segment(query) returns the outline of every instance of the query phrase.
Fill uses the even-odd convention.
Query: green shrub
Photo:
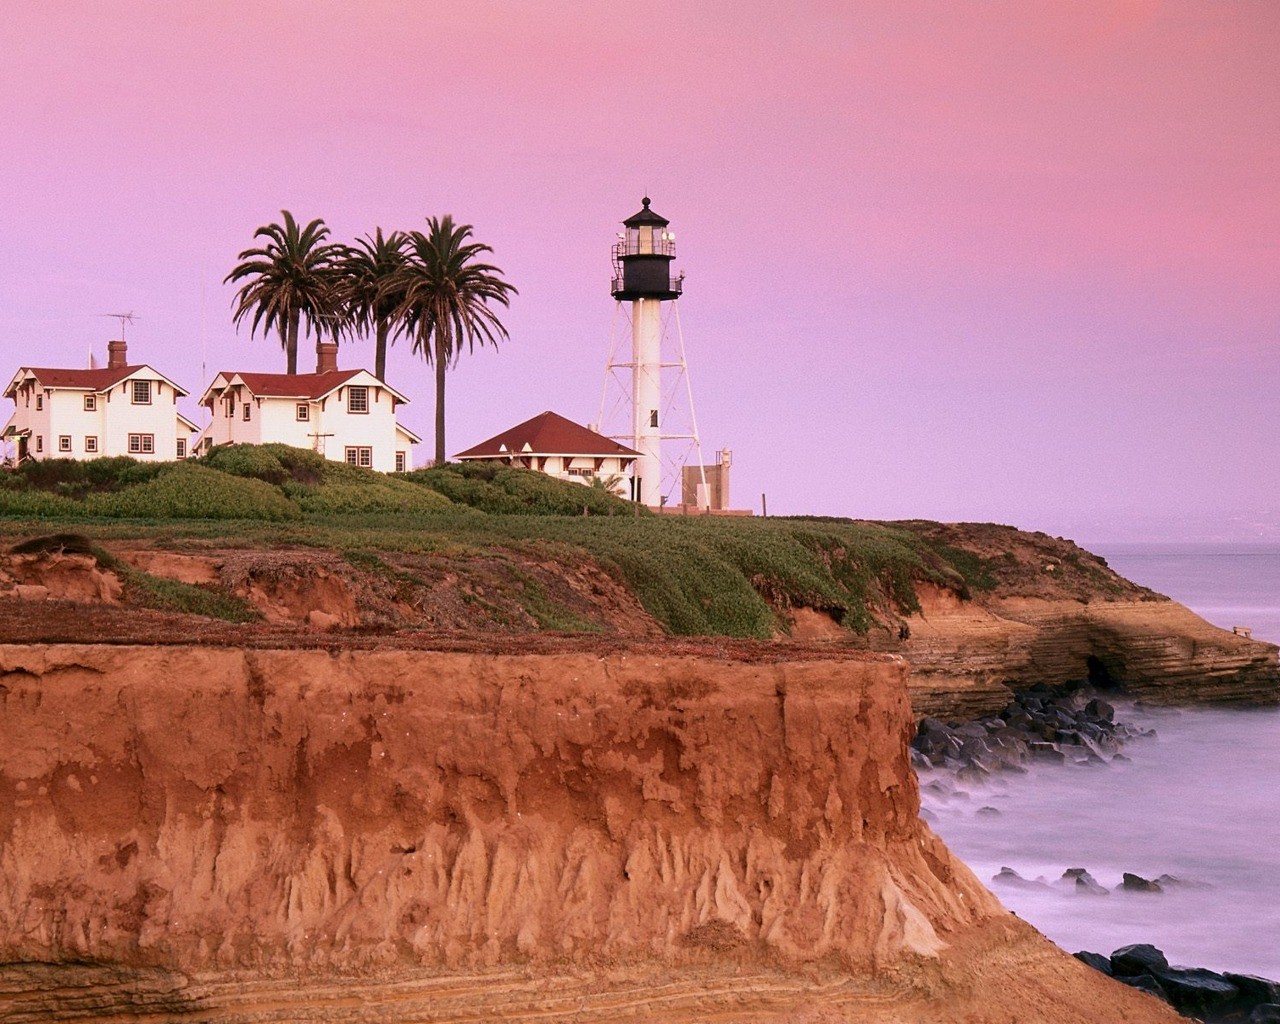
[[[407,515],[429,515],[452,510],[455,506],[447,497],[434,491],[392,476],[338,462],[325,461],[320,468],[321,480],[318,484],[286,483],[283,492],[306,512],[321,515],[346,515],[392,513]]]
[[[254,478],[278,487],[291,477],[276,455],[262,446],[248,445],[226,445],[213,448],[200,460],[202,464],[217,471],[244,478]]]
[[[583,515],[584,511],[593,516],[635,515],[632,504],[602,489],[556,479],[540,472],[507,466],[497,462],[465,462],[448,464],[403,474],[399,477],[425,486],[446,496],[456,503],[467,505],[489,513],[519,515]]]
[[[167,471],[144,483],[113,494],[95,495],[86,500],[84,507],[91,515],[118,518],[240,519],[283,520],[299,518],[299,509],[275,488],[259,480],[234,476],[193,463],[177,463],[168,465]]]
[[[83,515],[83,508],[76,501],[40,490],[13,490],[0,488],[0,516],[16,518],[65,518]]]
[[[128,456],[118,456],[86,460],[62,459],[28,460],[19,467],[15,476],[32,488],[75,496],[88,493],[112,492],[153,479],[173,464],[164,462],[141,462]]]
[[[431,514],[450,510],[454,505],[445,497],[428,489],[405,485],[403,489],[391,485],[396,481],[364,482],[351,481],[326,483],[316,487],[294,484],[285,484],[285,494],[307,513],[322,515],[352,515],[368,513],[399,513],[411,515]]]
[[[211,468],[237,476],[259,479],[278,486],[290,481],[304,483],[316,483],[324,478],[327,460],[317,452],[278,443],[260,445],[223,445],[211,449],[200,461]]]

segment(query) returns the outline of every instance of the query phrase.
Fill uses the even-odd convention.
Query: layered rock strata
[[[978,1013],[988,1021],[1090,1021],[1099,1000],[1130,1021],[1175,1020],[1154,1002],[1090,972],[1011,917],[922,824],[905,745],[913,724],[900,660],[868,658],[753,665],[708,658],[573,654],[519,657],[440,653],[66,645],[0,647],[0,963],[0,1016],[7,1020],[613,1020],[622,1012],[643,1020],[917,1020]]]
[[[1276,645],[1250,639],[1213,626],[1183,606],[1167,599],[1079,600],[1014,597],[964,601],[952,591],[921,586],[921,612],[909,618],[909,639],[884,646],[899,650],[912,664],[910,687],[917,714],[953,718],[996,713],[1008,703],[1011,693],[1039,683],[1055,685],[1074,680],[1088,680],[1100,689],[1114,688],[1148,701],[1167,704],[1268,704],[1280,701],[1280,672]]]

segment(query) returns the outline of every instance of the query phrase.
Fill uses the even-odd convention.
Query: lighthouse
[[[663,305],[680,299],[683,276],[672,278],[672,263],[675,258],[675,238],[667,220],[650,209],[650,198],[645,196],[640,211],[622,222],[624,229],[613,249],[612,294],[619,304],[630,303],[631,341],[631,420],[627,441],[641,455],[634,464],[633,498],[646,505],[657,506],[662,502],[664,415],[662,382],[664,317]],[[683,368],[683,344],[679,365]],[[612,363],[620,369],[624,364]]]

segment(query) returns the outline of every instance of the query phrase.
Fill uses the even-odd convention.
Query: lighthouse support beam
[[[631,446],[640,453],[635,470],[637,499],[646,506],[660,505],[662,476],[661,447],[661,414],[662,402],[661,379],[661,343],[662,337],[661,302],[654,298],[638,298],[632,302],[633,437]]]

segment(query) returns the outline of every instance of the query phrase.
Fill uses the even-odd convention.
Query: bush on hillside
[[[11,518],[58,518],[73,517],[84,514],[83,508],[79,503],[64,497],[41,490],[18,490],[5,487],[0,489],[0,516]]]
[[[317,452],[277,443],[260,445],[223,445],[211,449],[200,461],[211,468],[240,477],[254,478],[278,486],[290,481],[306,484],[316,483],[323,479],[327,460]]]
[[[560,480],[535,471],[507,466],[497,462],[467,462],[447,464],[402,474],[402,478],[437,491],[455,502],[495,514],[530,515],[582,515],[585,509],[589,515],[633,515],[635,510],[632,504],[602,489]]]
[[[279,521],[299,518],[299,509],[276,488],[260,480],[235,476],[193,463],[167,464],[166,471],[145,483],[111,494],[94,495],[85,501],[84,510],[92,515],[115,518],[241,519]]]
[[[172,464],[163,462],[141,462],[126,455],[88,460],[62,459],[26,460],[10,478],[11,483],[43,491],[58,493],[68,497],[79,497],[91,493],[110,493],[153,479]]]
[[[321,479],[317,484],[285,483],[283,492],[307,513],[328,514],[362,514],[395,513],[408,515],[431,514],[456,510],[454,503],[440,493],[392,476],[342,463],[324,461],[320,468]]]

